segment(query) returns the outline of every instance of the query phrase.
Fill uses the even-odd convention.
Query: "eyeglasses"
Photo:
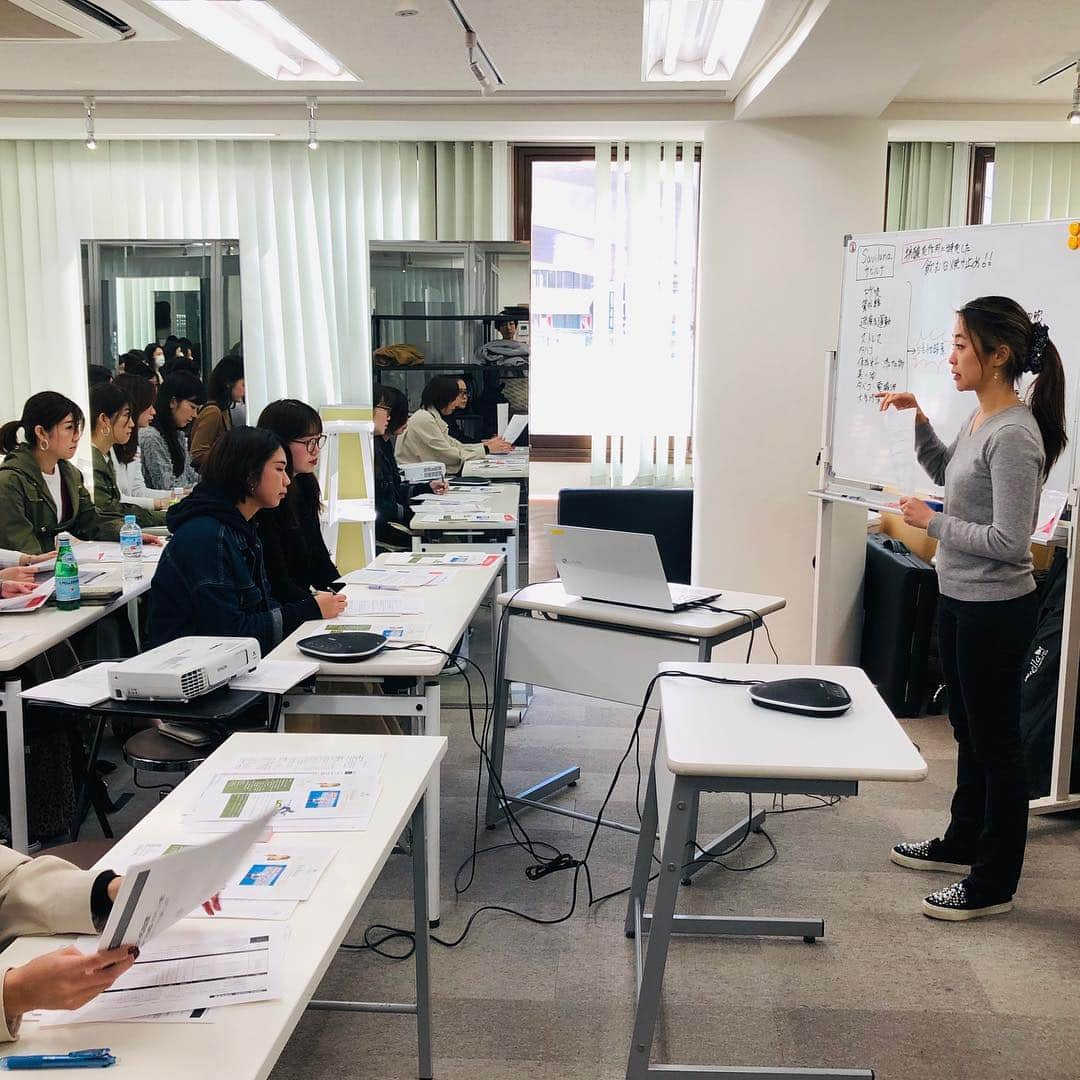
[[[313,453],[325,446],[327,439],[327,434],[320,434],[319,436],[306,439],[295,439],[290,441],[304,446],[309,453]]]
[[[375,405],[373,409],[378,409],[383,411],[389,416],[391,412],[390,408],[384,404],[380,403]]]

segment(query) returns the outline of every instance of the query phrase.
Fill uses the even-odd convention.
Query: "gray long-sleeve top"
[[[929,423],[915,425],[915,446],[919,462],[935,483],[945,487],[944,511],[932,517],[926,532],[938,541],[937,570],[940,591],[945,596],[964,601],[1000,601],[1024,596],[1035,588],[1030,543],[1035,528],[1045,461],[1044,447],[1038,426],[1027,405],[1019,404],[988,417],[974,433],[970,432],[975,413],[966,420],[953,444],[946,448]]]

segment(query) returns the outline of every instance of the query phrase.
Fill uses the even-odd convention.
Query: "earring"
[[[48,443],[45,441],[39,441],[39,447],[42,452],[48,451]]]

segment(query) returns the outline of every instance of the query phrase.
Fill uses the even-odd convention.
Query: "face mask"
[[[164,363],[164,356],[154,356],[154,365],[157,369],[163,367]]]

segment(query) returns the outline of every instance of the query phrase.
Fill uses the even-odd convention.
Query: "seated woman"
[[[61,859],[47,855],[31,858],[0,846],[0,948],[6,948],[15,938],[29,934],[98,933],[104,927],[123,880],[111,871],[84,871]],[[22,1015],[35,1009],[64,1010],[77,1009],[107,989],[132,966],[140,951],[134,945],[88,955],[71,944],[16,967],[0,963],[0,1003],[3,1019],[0,1025],[0,1042],[17,1038]]]
[[[498,436],[473,444],[462,443],[449,434],[446,417],[458,408],[462,394],[457,377],[441,375],[433,378],[422,391],[421,408],[411,418],[407,429],[398,446],[397,455],[402,462],[438,461],[444,464],[450,475],[459,475],[465,462],[483,457],[487,452],[508,452],[513,448],[506,440]]]
[[[139,430],[138,435],[144,478],[148,486],[159,490],[193,486],[198,480],[198,475],[192,466],[185,430],[195,417],[199,407],[205,400],[205,392],[201,382],[187,372],[177,372],[167,377],[158,392],[154,417],[148,426]]]
[[[212,447],[225,432],[239,425],[234,410],[245,401],[245,380],[242,360],[235,356],[226,356],[212,369],[207,388],[207,402],[200,410],[191,430],[191,457],[195,469],[200,471]]]
[[[411,485],[402,480],[395,456],[394,440],[405,433],[409,421],[407,400],[402,392],[392,387],[376,385],[374,389],[374,456],[376,523],[376,539],[385,544],[401,546],[405,537],[395,526],[407,526],[413,514],[409,504],[411,499],[423,491],[431,491],[442,495],[447,489],[446,481],[440,481]]]
[[[93,428],[91,435],[94,484],[94,503],[104,513],[121,516],[134,515],[140,527],[159,527],[164,525],[164,511],[145,508],[125,501],[119,487],[112,456],[116,445],[127,445],[134,437],[135,427],[130,400],[122,388],[113,383],[96,386],[90,392],[90,403]]]
[[[285,399],[270,403],[259,416],[257,427],[275,433],[288,454],[292,482],[281,506],[262,510],[255,519],[265,555],[267,573],[273,597],[281,603],[289,603],[310,596],[312,590],[325,589],[340,576],[323,539],[319,521],[320,492],[315,473],[325,438],[319,413],[308,404],[294,399]]]
[[[0,427],[0,450],[7,455],[0,467],[0,543],[4,548],[35,555],[55,550],[57,533],[68,532],[78,539],[117,541],[124,517],[103,512],[96,507],[84,485],[81,471],[70,463],[77,450],[83,427],[83,413],[77,404],[59,393],[47,391],[32,395],[25,404],[21,418]],[[23,442],[17,438],[20,428],[23,432]],[[149,538],[149,542],[158,543],[157,538]]]
[[[158,565],[149,593],[148,648],[188,635],[239,636],[257,638],[264,656],[303,622],[334,617],[345,609],[345,597],[323,591],[295,602],[281,604],[272,597],[266,574],[263,549],[253,519],[259,510],[279,507],[289,487],[286,452],[275,434],[258,428],[242,427],[226,433],[215,446],[205,464],[203,479],[191,495],[167,511],[167,524],[173,536]]]
[[[156,489],[148,487],[144,479],[138,433],[148,427],[156,414],[155,403],[157,387],[153,381],[143,377],[124,374],[116,377],[114,384],[124,391],[131,403],[131,414],[134,421],[134,430],[127,442],[114,445],[109,454],[123,501],[146,510],[166,510],[173,500],[171,489]]]

